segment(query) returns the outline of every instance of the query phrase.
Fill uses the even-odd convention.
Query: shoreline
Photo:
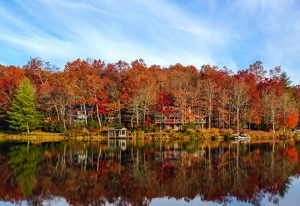
[[[106,139],[108,137],[100,136],[92,136],[92,138],[89,136],[84,136],[68,137],[63,134],[59,133],[41,132],[34,132],[28,135],[20,134],[5,134],[1,133],[0,136],[0,141],[29,141],[34,143],[53,142],[58,142],[71,140],[84,141],[101,141]]]
[[[33,143],[53,142],[57,142],[73,140],[78,141],[95,141],[95,142],[107,140],[107,136],[95,135],[85,135],[67,136],[61,133],[55,133],[39,131],[34,131],[28,135],[23,133],[24,134],[18,134],[0,133],[0,141],[29,141]],[[205,132],[205,135],[200,136],[201,132],[196,134],[200,135],[196,137],[192,137],[187,134],[171,131],[173,132],[153,133],[147,133],[140,131],[136,131],[132,133],[130,137],[124,138],[127,140],[131,140],[135,141],[140,140],[156,140],[171,141],[175,140],[188,141],[218,142],[232,141],[234,142],[234,138],[225,138],[224,134],[220,129],[217,135],[215,134]],[[251,136],[251,142],[264,142],[286,140],[291,139],[296,140],[300,140],[300,133],[295,133],[291,132],[284,134],[279,131],[274,136],[273,132],[257,131],[247,131],[245,132]]]

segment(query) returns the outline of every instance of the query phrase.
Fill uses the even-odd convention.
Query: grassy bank
[[[181,131],[165,130],[161,133],[157,132],[147,132],[140,130],[136,130],[129,133],[130,137],[134,140],[142,139],[151,140],[155,139],[170,140],[182,140],[187,141],[191,140],[210,141],[230,141],[234,136],[234,131],[226,129],[227,130],[222,130],[213,128],[209,131],[209,129],[195,130],[188,128],[188,129]],[[3,131],[0,134],[0,141],[4,141],[11,140],[20,141],[43,142],[51,142],[69,140],[79,140],[85,141],[89,140],[96,141],[100,141],[107,138],[105,130],[100,133],[82,133],[70,131],[63,133],[55,133],[39,131],[35,131],[30,133],[31,134],[23,133],[16,134]],[[290,131],[283,133],[283,131],[278,131],[274,134],[273,132],[247,130],[242,131],[251,136],[251,141],[261,141],[282,140],[289,139],[300,140],[300,133],[294,133]]]
[[[207,140],[212,141],[216,140],[221,141],[228,141],[234,138],[234,131],[229,129],[219,129],[213,128],[210,130],[206,129],[196,130],[189,128],[188,129],[181,131],[165,130],[161,133],[155,132],[149,133],[139,130],[132,133],[133,138],[138,139],[155,139],[178,140],[200,140],[205,141]],[[245,130],[242,132],[251,136],[251,141],[265,141],[278,140],[293,139],[297,140],[300,139],[300,133],[295,133],[291,131],[286,131],[285,133],[282,131],[278,131],[274,134],[273,130],[269,132],[263,131]]]
[[[0,132],[0,141],[28,141],[36,143],[43,142],[57,142],[67,140],[83,140],[81,141],[92,140],[99,141],[104,139],[107,137],[105,136],[85,136],[78,134],[80,135],[72,136],[68,136],[63,133],[55,133],[39,131],[34,131],[29,134],[25,133],[14,134],[12,133]]]

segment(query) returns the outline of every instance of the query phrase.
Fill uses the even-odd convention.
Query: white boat
[[[250,135],[244,134],[236,135],[238,134],[234,135],[234,139],[237,140],[250,140],[251,139]]]

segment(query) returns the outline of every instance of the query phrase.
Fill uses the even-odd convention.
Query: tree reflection
[[[16,178],[17,182],[22,189],[25,195],[25,196],[29,196],[31,194],[32,190],[36,185],[37,181],[36,182],[36,177],[38,166],[38,165],[42,160],[43,158],[42,153],[40,147],[36,146],[29,147],[24,145],[19,145],[11,148],[9,155],[9,159],[8,164],[12,167],[14,175]]]
[[[25,146],[16,146],[11,149],[8,162],[12,169],[16,180],[28,197],[32,189],[36,186],[28,200],[42,203],[46,199],[50,199],[55,196],[64,197],[70,205],[103,205],[107,202],[117,205],[148,205],[153,198],[161,197],[182,198],[188,201],[200,196],[204,201],[212,201],[227,205],[234,196],[237,200],[259,206],[263,198],[267,198],[274,204],[278,204],[279,198],[287,194],[290,184],[291,176],[299,174],[300,168],[298,156],[299,150],[299,145],[287,142],[273,142],[262,144],[198,142],[189,143],[175,142],[162,143],[152,142],[134,146],[129,144],[125,151],[96,143],[63,142],[47,147],[42,151],[37,147],[30,147],[29,151]],[[8,163],[3,160],[4,180],[10,176],[6,166]],[[0,185],[0,193],[4,191],[1,187],[7,187],[8,181],[3,181],[4,185]],[[40,164],[42,153],[47,158]]]

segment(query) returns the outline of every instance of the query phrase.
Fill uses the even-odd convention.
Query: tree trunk
[[[71,129],[72,126],[72,107],[70,103],[70,115],[69,122],[70,120],[69,125]]]
[[[119,99],[118,101],[118,120],[121,125],[121,104]]]
[[[99,129],[101,129],[102,125],[101,120],[99,113],[99,109],[98,104],[96,104],[96,108],[97,112],[96,110],[98,122],[99,125]]]
[[[64,116],[63,118],[63,126],[66,131],[66,122]],[[71,121],[70,120],[70,122],[71,122]]]
[[[275,112],[273,107],[271,113],[272,111],[272,125],[274,136],[275,134]]]
[[[283,114],[283,118],[284,122],[283,120],[284,124],[283,126],[285,126],[283,128],[284,136],[286,132],[286,113],[284,109]]]
[[[52,103],[54,104],[54,107],[57,115],[57,119],[59,123],[60,121],[60,115],[56,104]]]
[[[27,123],[26,128],[28,135],[30,133],[29,128],[29,124],[27,120],[26,125]]]
[[[88,157],[87,148],[85,151],[84,167],[84,171],[86,171],[87,165],[87,161]]]
[[[209,125],[208,124],[209,127],[209,132],[211,129],[211,124],[212,110],[212,101],[211,92],[209,89],[209,108],[208,119],[209,123],[208,121]]]
[[[143,112],[143,126],[145,126],[146,112],[144,111],[146,111],[144,107]]]
[[[240,116],[240,111],[238,107],[237,110],[237,132],[239,135],[240,131],[239,129],[240,125],[240,119],[239,114]]]
[[[137,106],[136,111],[136,122],[137,120],[136,124],[138,128],[139,126],[139,110]]]
[[[72,166],[73,161],[72,152],[72,148],[71,146],[69,151],[70,153],[70,162]]]
[[[87,125],[87,116],[86,105],[87,104],[83,103],[84,116],[85,120],[85,124]]]

